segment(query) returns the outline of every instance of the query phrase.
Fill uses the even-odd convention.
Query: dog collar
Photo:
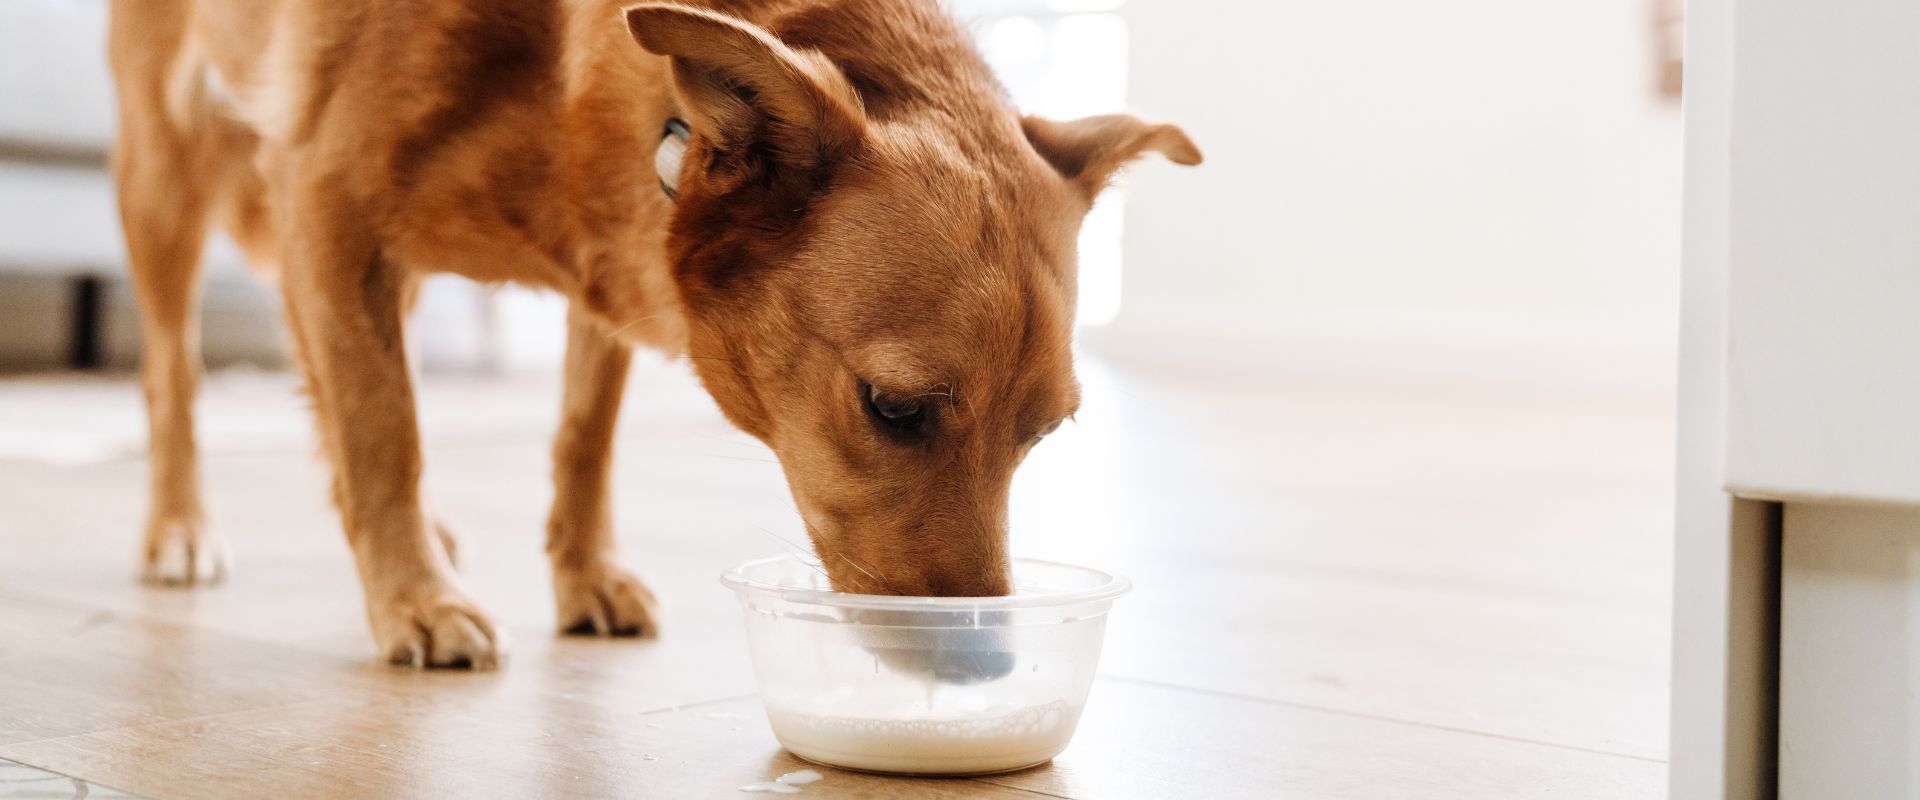
[[[670,118],[666,121],[662,134],[662,138],[656,150],[654,164],[663,192],[671,199],[677,199],[677,186],[690,132],[688,125],[680,118]]]

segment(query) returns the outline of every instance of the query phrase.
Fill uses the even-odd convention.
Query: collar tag
[[[670,118],[666,121],[662,134],[662,138],[656,150],[654,164],[663,192],[671,199],[677,198],[677,186],[690,132],[688,125],[680,118]]]

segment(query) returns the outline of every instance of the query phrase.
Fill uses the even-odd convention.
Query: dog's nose
[[[936,658],[932,668],[935,678],[942,683],[964,685],[993,681],[1012,673],[1015,659],[1013,653],[992,650],[980,651],[955,651],[950,657]]]
[[[967,685],[996,680],[1012,673],[1016,660],[1009,631],[996,626],[1002,623],[1003,612],[986,612],[978,616],[980,627],[965,628],[913,627],[888,628],[866,646],[889,668],[898,673],[925,675],[941,683]]]

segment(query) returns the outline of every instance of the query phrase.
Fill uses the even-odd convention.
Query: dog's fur
[[[143,378],[151,420],[152,506],[145,551],[148,578],[168,582],[216,581],[226,570],[226,550],[203,519],[193,432],[199,256],[207,228],[218,222],[280,283],[380,654],[400,664],[488,667],[502,650],[498,630],[457,581],[451,538],[422,503],[420,450],[401,323],[421,275],[434,271],[548,287],[571,299],[563,422],[553,450],[556,493],[547,540],[562,629],[620,635],[653,631],[654,599],[617,557],[608,496],[609,447],[632,344],[686,355],[728,419],[774,449],[834,586],[857,592],[988,596],[1009,591],[1005,528],[1009,479],[1029,447],[1078,405],[1070,357],[1077,226],[1093,199],[1120,165],[1149,150],[1191,165],[1201,156],[1181,131],[1119,115],[1064,123],[1019,117],[962,33],[928,0],[713,0],[702,7],[575,0],[115,0],[109,42],[121,113],[113,164],[144,326]],[[678,116],[694,130],[673,202],[661,191],[652,160],[665,120]]]

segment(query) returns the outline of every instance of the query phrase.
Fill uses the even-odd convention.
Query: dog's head
[[[1063,123],[1017,116],[984,68],[948,27],[945,42],[865,41],[874,31],[836,29],[830,19],[797,20],[787,38],[859,46],[865,70],[732,17],[674,5],[644,4],[626,9],[628,26],[643,48],[669,57],[678,99],[693,131],[680,177],[668,249],[690,323],[690,360],[727,417],[776,451],[832,583],[841,590],[880,594],[993,595],[1010,591],[1006,513],[1012,473],[1031,448],[1075,411],[1080,400],[1071,360],[1077,231],[1094,198],[1119,166],[1150,150],[1191,165],[1201,156],[1180,130],[1119,115]],[[922,61],[890,74],[873,66],[890,57]]]

